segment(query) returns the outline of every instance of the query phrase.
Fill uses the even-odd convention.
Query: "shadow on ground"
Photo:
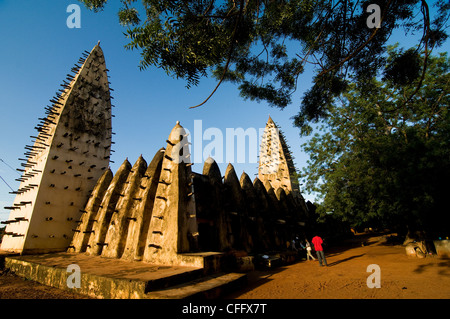
[[[441,258],[442,261],[432,264],[432,263],[420,265],[414,270],[415,273],[420,274],[424,272],[428,269],[432,267],[439,267],[439,269],[438,274],[444,276],[450,276],[450,259],[446,258]]]
[[[329,267],[334,266],[347,261],[357,258],[364,256],[366,254],[359,254],[361,255],[357,255],[353,256],[340,260],[330,263],[328,263],[328,265]]]
[[[235,291],[223,297],[226,299],[233,299],[254,289],[271,281],[271,276],[272,276],[285,270],[287,268],[283,266],[273,269],[258,269],[250,272],[247,276],[247,285],[243,288],[237,291]]]

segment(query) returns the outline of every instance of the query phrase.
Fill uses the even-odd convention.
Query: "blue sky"
[[[164,71],[154,68],[141,72],[138,67],[140,57],[138,52],[125,50],[126,39],[123,35],[125,29],[119,25],[117,15],[120,1],[110,1],[103,12],[97,13],[90,12],[75,0],[49,0],[45,1],[21,0],[0,0],[0,111],[0,160],[0,176],[15,190],[20,184],[15,180],[20,175],[8,166],[20,168],[18,158],[23,157],[24,149],[36,132],[33,128],[44,115],[44,109],[84,50],[90,51],[99,40],[104,53],[114,97],[113,122],[114,142],[111,169],[115,172],[126,157],[133,165],[141,153],[149,163],[159,148],[165,147],[165,141],[177,120],[193,134],[195,120],[202,120],[203,131],[209,128],[218,128],[225,134],[227,128],[259,129],[264,127],[269,115],[283,130],[293,153],[297,170],[301,170],[306,164],[306,157],[300,146],[307,140],[300,138],[298,128],[293,127],[291,117],[298,113],[301,95],[310,85],[311,73],[305,73],[300,79],[300,85],[293,99],[294,103],[283,110],[272,108],[265,103],[246,101],[239,97],[238,87],[224,83],[206,105],[195,109],[188,107],[198,104],[208,96],[217,83],[214,79],[202,79],[199,86],[186,89],[184,80],[177,80],[167,76]],[[0,179],[0,220],[7,220],[9,213],[2,207],[11,205],[14,199],[7,185]],[[70,14],[65,11],[71,3],[81,6],[81,29],[67,28],[66,21]],[[257,163],[238,163],[233,164],[239,176],[244,171],[253,179],[257,171]],[[192,170],[201,173],[203,164],[197,163]],[[218,163],[223,175],[227,163]],[[313,196],[304,193],[306,199],[313,200]],[[204,148],[210,141],[203,141]]]

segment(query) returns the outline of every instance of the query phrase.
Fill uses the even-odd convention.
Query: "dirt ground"
[[[8,272],[0,271],[0,299],[89,299],[84,296],[43,285],[33,281],[24,279]]]
[[[406,256],[404,246],[388,244],[386,235],[360,235],[349,241],[344,246],[325,249],[328,267],[320,267],[318,261],[303,261],[276,269],[268,271],[255,271],[249,275],[249,285],[243,290],[232,294],[227,298],[266,299],[428,299],[450,299],[450,260],[431,256],[422,259]],[[367,280],[374,272],[367,272],[367,267],[372,264],[380,266],[380,288],[368,288]]]
[[[262,270],[254,271],[248,274],[249,282],[245,288],[224,297],[234,299],[382,299],[450,299],[450,259],[444,259],[432,256],[421,259],[406,256],[404,247],[400,245],[391,245],[386,242],[386,235],[363,235],[356,237],[344,245],[325,249],[328,267],[320,267],[318,261],[304,261],[270,270]],[[86,297],[43,285],[0,271],[0,299],[78,299]],[[367,281],[372,272],[367,272],[367,267],[372,264],[380,266],[380,288],[368,288]]]

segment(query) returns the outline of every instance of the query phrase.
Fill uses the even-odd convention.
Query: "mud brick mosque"
[[[187,134],[180,122],[176,122],[165,142],[155,148],[155,156],[148,162],[141,156],[132,164],[126,158],[117,171],[113,173],[109,168],[112,132],[111,117],[111,99],[105,59],[99,43],[90,52],[86,51],[64,81],[61,88],[46,109],[46,115],[36,127],[37,133],[31,145],[26,146],[25,158],[19,170],[22,174],[14,203],[7,208],[10,212],[0,250],[20,255],[6,258],[5,264],[18,272],[22,271],[35,279],[57,287],[55,275],[64,287],[64,273],[51,273],[48,263],[64,256],[82,268],[83,262],[98,263],[120,260],[138,267],[149,267],[159,265],[176,268],[179,273],[183,267],[203,269],[202,276],[213,273],[222,274],[223,256],[235,251],[247,256],[285,250],[286,242],[307,229],[308,209],[295,176],[295,168],[285,139],[271,118],[267,122],[260,147],[258,177],[253,180],[244,172],[239,177],[230,163],[223,176],[213,158],[207,158],[201,172],[193,172],[189,151]],[[80,290],[88,295],[106,298],[149,298],[149,280],[141,292],[131,289],[120,290],[113,279],[108,293],[92,284],[95,280],[90,277],[91,285]],[[35,264],[42,264],[40,272],[33,268]]]

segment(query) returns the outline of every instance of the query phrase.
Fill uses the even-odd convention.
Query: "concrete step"
[[[240,273],[220,273],[200,278],[189,282],[156,291],[149,292],[146,297],[149,299],[214,299],[231,292],[233,290],[243,287],[247,281],[247,275]]]

